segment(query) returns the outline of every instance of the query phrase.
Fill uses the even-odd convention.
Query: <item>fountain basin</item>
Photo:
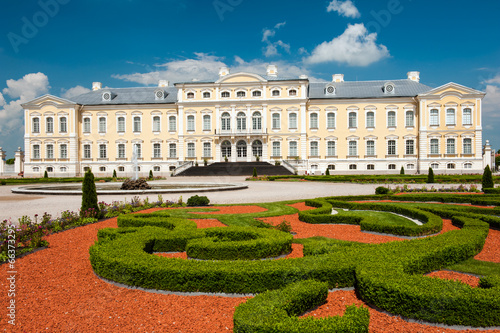
[[[245,184],[235,183],[236,184],[226,183],[158,183],[150,182],[152,189],[144,190],[120,190],[121,182],[115,183],[96,183],[97,195],[133,194],[152,194],[175,193],[198,192],[227,191],[245,189],[249,187]],[[82,195],[82,184],[60,184],[23,186],[11,189],[11,192],[21,194],[59,195]]]

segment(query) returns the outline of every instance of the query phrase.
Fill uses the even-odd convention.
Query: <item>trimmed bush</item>
[[[330,174],[328,167],[325,172],[325,175],[329,176]]]
[[[256,168],[254,166],[253,171],[252,177],[256,178],[257,177],[258,177]]]
[[[208,206],[210,203],[209,199],[205,196],[201,196],[195,195],[196,196],[191,196],[187,201],[187,206]]]
[[[281,332],[298,333],[309,332],[313,333],[324,332],[368,332],[369,319],[370,315],[368,309],[364,307],[348,306],[343,316],[336,316],[318,319],[311,317],[298,319],[298,316],[309,310],[311,310],[325,302],[328,294],[328,285],[311,279],[291,284],[280,290],[265,292],[237,306],[233,318],[234,332]]]
[[[44,175],[43,179],[44,177],[45,179],[49,178],[48,175],[47,169],[46,171],[45,169]]]
[[[482,189],[489,188],[494,188],[492,173],[490,169],[489,165],[487,165],[484,170],[482,180]]]
[[[388,194],[390,191],[389,189],[385,187],[380,186],[376,188],[375,193],[375,194],[380,195],[384,194]]]
[[[113,178],[117,178],[117,174],[115,169],[114,168],[112,176]]]
[[[6,185],[6,181],[5,180],[1,180],[0,183],[0,185]]]
[[[149,172],[149,180],[151,180],[155,177],[153,177],[153,172],[151,169]]]
[[[405,171],[403,165],[400,170],[400,175],[405,175]]]
[[[99,211],[98,201],[94,179],[94,175],[90,169],[88,169],[84,177],[82,187],[82,199],[81,212],[84,213],[90,209],[94,209],[97,215]]]
[[[435,183],[433,170],[430,166],[429,168],[427,178],[427,183],[434,183],[434,181]]]

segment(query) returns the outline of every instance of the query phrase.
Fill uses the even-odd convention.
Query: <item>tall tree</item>
[[[82,201],[81,212],[85,212],[91,208],[95,208],[96,214],[99,212],[98,201],[95,183],[94,176],[92,172],[89,168],[85,174],[82,186]]]
[[[488,164],[484,170],[482,178],[482,187],[483,189],[488,188],[494,188],[494,185],[492,173],[490,168]]]

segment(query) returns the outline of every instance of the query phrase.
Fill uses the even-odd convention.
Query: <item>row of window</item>
[[[446,163],[446,169],[456,169],[456,164],[454,163]],[[430,163],[430,167],[435,170],[439,169],[440,167],[439,163]],[[472,169],[472,163],[468,162],[467,162],[463,164],[463,168],[466,169]],[[415,168],[415,164],[407,164],[405,169],[408,170],[414,170]],[[375,170],[375,165],[373,164],[367,164],[366,166],[366,170]],[[356,170],[358,169],[358,165],[356,164],[350,164],[349,166],[349,170]],[[396,164],[389,164],[386,169],[392,170],[396,170]],[[331,164],[327,166],[329,170],[335,170],[335,164]],[[317,170],[317,165],[315,169],[313,164],[311,170]]]
[[[240,91],[236,91],[236,98],[243,98],[247,97],[247,92],[243,90],[238,90]],[[223,91],[219,94],[221,98],[231,98],[231,91]],[[251,97],[262,97],[262,90],[255,90],[251,92]],[[273,97],[277,97],[281,96],[281,89],[274,89],[270,92]],[[289,89],[288,92],[288,96],[294,97],[297,96],[297,89]],[[195,99],[195,93],[189,90],[186,94],[186,99]],[[212,95],[211,92],[203,92],[202,97],[206,99],[211,98]]]
[[[47,117],[45,121],[45,125],[46,125],[45,129],[46,133],[54,133],[54,117]],[[62,133],[67,133],[67,117],[60,117],[59,120],[59,132]],[[33,118],[32,125],[32,132],[35,133],[40,133],[41,128],[40,125],[40,118]]]
[[[456,125],[456,110],[451,108],[446,109],[445,125],[452,126]],[[462,125],[472,125],[472,111],[469,107],[462,110]],[[439,109],[431,109],[430,111],[429,126],[439,126]]]

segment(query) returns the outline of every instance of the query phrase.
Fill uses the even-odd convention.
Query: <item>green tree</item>
[[[15,164],[15,159],[13,158],[9,159],[7,159],[6,162],[7,165],[11,165]]]
[[[46,171],[45,169],[44,176],[43,178],[49,178],[48,175],[47,169]]]
[[[484,170],[482,178],[482,187],[483,189],[488,188],[493,188],[494,186],[493,178],[492,173],[489,166],[488,164]]]
[[[84,177],[82,187],[82,200],[81,213],[85,212],[91,208],[95,209],[97,215],[98,211],[99,213],[98,201],[95,183],[94,180],[94,176],[91,170],[92,169],[88,169]]]
[[[429,168],[427,180],[427,183],[434,183],[434,175],[433,170],[430,166]]]
[[[403,165],[400,170],[400,175],[405,175],[405,171]]]
[[[113,170],[113,176],[111,177],[116,178],[117,178],[117,175],[116,170]]]
[[[149,174],[149,178],[151,181],[154,177],[153,178],[153,174],[152,170],[150,170]]]
[[[253,174],[252,177],[258,177],[256,168],[254,166],[253,170]]]
[[[329,169],[327,168],[325,172],[325,175],[330,175]]]

